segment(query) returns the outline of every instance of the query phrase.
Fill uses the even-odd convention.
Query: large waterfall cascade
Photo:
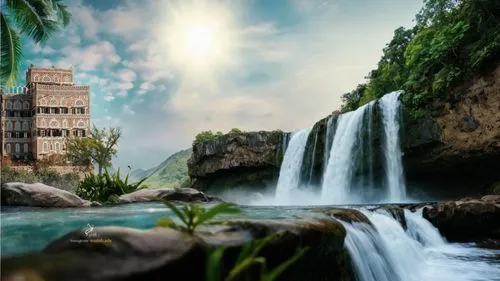
[[[373,101],[360,107],[356,110],[339,115],[332,115],[327,119],[325,132],[322,133],[323,141],[318,141],[318,131],[315,132],[312,151],[312,164],[308,156],[307,163],[302,159],[306,148],[309,128],[293,134],[289,146],[285,153],[275,194],[278,202],[286,196],[284,193],[303,185],[308,187],[311,183],[312,174],[318,142],[323,144],[323,171],[321,183],[319,204],[347,204],[389,202],[402,202],[407,200],[400,144],[400,91],[387,94],[377,101]],[[301,178],[297,171],[301,170],[301,165],[310,165],[302,169],[308,169],[308,176]]]
[[[359,145],[360,141],[358,134],[361,128],[364,115],[367,110],[372,104],[368,104],[361,107],[354,111],[343,114],[338,117],[336,130],[334,136],[330,152],[329,160],[324,175],[321,191],[321,199],[322,203],[354,203],[353,195],[350,189],[352,183],[353,173],[357,162],[354,156],[359,150]]]
[[[388,212],[373,212],[363,211],[374,227],[361,223],[343,223],[347,231],[345,246],[350,255],[356,280],[361,281],[419,281],[423,280],[436,281],[476,281],[499,280],[500,274],[500,267],[498,263],[483,262],[485,256],[492,257],[500,253],[500,251],[488,251],[457,244],[447,244],[436,228],[423,218],[420,211],[413,213],[405,209],[406,231]]]
[[[291,191],[298,188],[300,184],[300,175],[306,143],[310,132],[310,128],[307,128],[292,134],[291,139],[290,139],[281,165],[279,177],[275,195],[276,201],[282,203],[288,201]]]
[[[406,192],[402,161],[402,155],[400,145],[399,129],[400,109],[400,104],[399,97],[401,93],[400,91],[387,94],[380,99],[379,104],[382,110],[384,133],[384,153],[385,161],[386,181],[389,191],[389,200],[392,202],[400,202],[406,199]]]

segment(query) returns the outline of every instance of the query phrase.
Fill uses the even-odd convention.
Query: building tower
[[[1,124],[2,140],[2,158],[14,161],[28,161],[44,159],[51,155],[59,155],[64,154],[65,139],[70,136],[83,137],[88,136],[90,132],[90,113],[89,86],[73,85],[73,69],[41,68],[35,68],[32,64],[26,73],[26,85],[8,93],[4,91],[1,96],[1,112],[2,120]]]

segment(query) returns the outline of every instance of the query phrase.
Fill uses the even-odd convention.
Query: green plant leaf
[[[213,251],[212,251],[208,258],[206,268],[205,280],[208,281],[220,281],[221,279],[221,263],[223,255],[225,248],[223,247],[218,247]]]
[[[184,213],[180,210],[173,204],[167,201],[168,200],[163,200],[163,202],[168,208],[172,210],[177,217],[187,226],[189,225],[188,223],[188,219]]]
[[[225,202],[221,203],[220,203],[209,209],[207,211],[200,215],[197,222],[199,224],[203,223],[206,221],[210,220],[219,214],[234,214],[239,213],[242,211],[240,209],[233,204]]]
[[[161,218],[157,221],[156,226],[159,227],[165,227],[167,228],[178,229],[178,226],[172,219],[168,218]]]
[[[274,280],[280,275],[290,266],[303,256],[309,249],[310,248],[303,248],[299,250],[298,250],[296,254],[291,258],[282,263],[278,266],[276,267],[268,273],[265,274],[263,280],[261,281],[272,281]]]

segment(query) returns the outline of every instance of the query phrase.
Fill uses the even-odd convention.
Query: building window
[[[77,127],[82,128],[86,127],[85,126],[85,123],[83,121],[79,121],[77,124]]]
[[[60,146],[59,142],[56,142],[55,144],[55,148],[56,152],[59,152],[60,150]]]
[[[7,103],[6,101],[6,109],[12,109],[12,104],[9,100]]]
[[[25,153],[29,152],[28,145],[26,142],[23,146],[24,146],[24,151]]]
[[[36,76],[35,74],[33,81],[35,82],[39,82],[40,80],[40,78],[38,74]]]
[[[21,125],[19,121],[18,121],[16,122],[15,123],[14,130],[19,131],[21,130]]]
[[[24,132],[23,136],[24,138],[28,138],[28,132]]]
[[[48,151],[48,144],[49,143],[45,142],[43,144],[43,152],[47,153]]]
[[[12,123],[8,121],[7,120],[6,125],[7,131],[12,131]]]
[[[12,135],[11,132],[6,132],[6,138],[11,138]]]
[[[41,81],[46,82],[51,82],[51,80],[49,76],[48,75],[44,75],[43,78],[43,80]]]
[[[9,143],[6,144],[6,149],[7,153],[10,153],[11,151],[11,144]]]
[[[14,104],[14,109],[20,110],[21,108],[21,103],[18,101],[17,100]]]
[[[52,120],[50,123],[50,127],[57,127],[55,128],[59,127],[59,123],[55,120]]]
[[[29,106],[29,102],[25,101],[23,104],[23,109],[28,110],[29,110],[30,104]]]
[[[79,99],[79,101],[78,99],[75,103],[75,106],[84,106],[84,102],[83,101]]]
[[[62,136],[65,137],[67,136],[67,131],[66,130],[62,130]]]
[[[49,149],[50,151],[54,151],[54,148],[52,143],[49,144]]]
[[[56,99],[52,98],[54,99],[51,99],[49,104],[52,105],[57,105],[57,103]]]
[[[20,145],[21,144],[17,143],[15,145],[15,151],[16,153],[20,153]]]
[[[14,133],[15,137],[16,138],[20,138],[21,135],[20,132],[16,132]]]
[[[77,130],[77,135],[78,137],[82,137],[83,133],[82,135],[82,130]]]
[[[46,104],[46,100],[43,98],[39,100],[39,105],[45,106]]]
[[[29,129],[29,125],[27,121],[23,122],[23,129],[24,131],[28,131]]]

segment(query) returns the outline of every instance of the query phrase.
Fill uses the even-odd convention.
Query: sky
[[[376,65],[382,54],[382,49],[390,40],[395,29],[401,26],[409,27],[413,25],[414,16],[422,6],[421,0],[243,0],[235,1],[181,0],[76,0],[67,2],[73,16],[70,25],[56,34],[45,45],[37,45],[27,42],[22,72],[31,64],[40,67],[73,67],[76,83],[90,85],[91,99],[91,121],[98,126],[119,126],[123,133],[114,167],[150,168],[165,160],[169,155],[190,146],[197,132],[207,130],[227,132],[233,127],[246,131],[273,130],[295,131],[310,126],[340,107],[342,94],[355,88]]]

